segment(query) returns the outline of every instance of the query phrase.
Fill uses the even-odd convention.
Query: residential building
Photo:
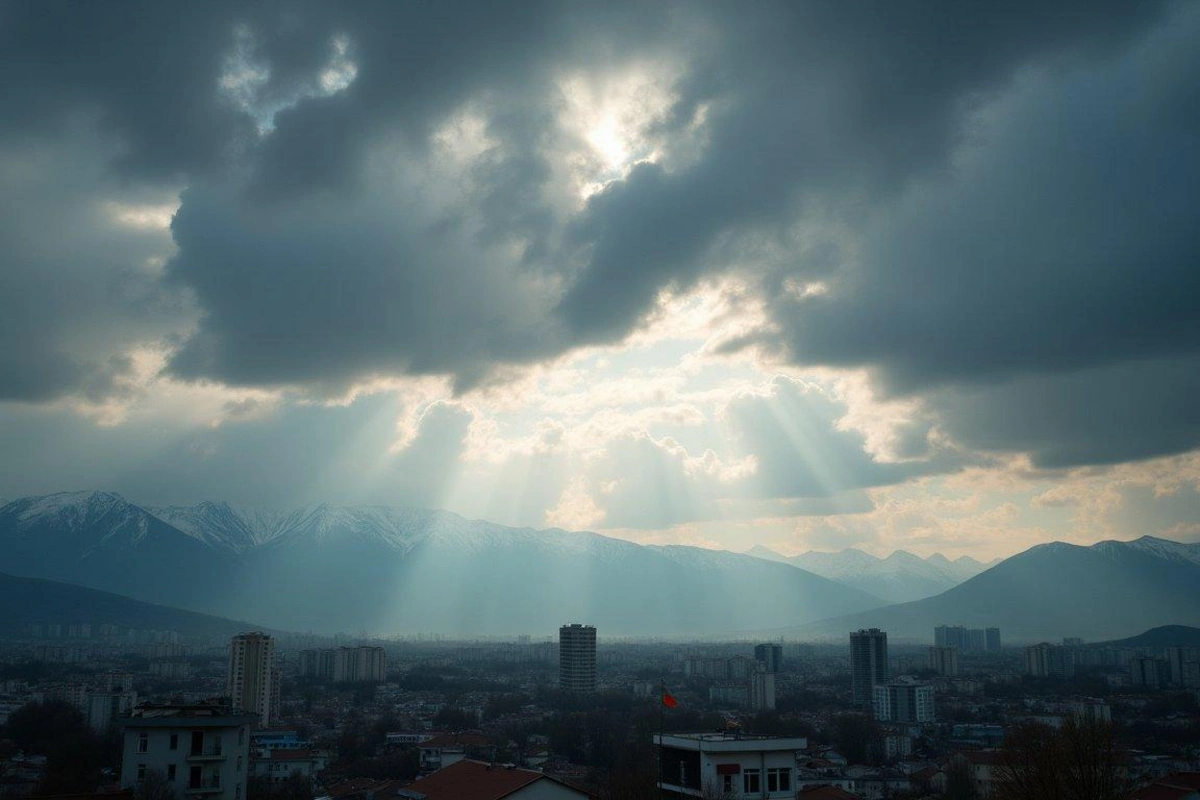
[[[1026,673],[1033,676],[1042,677],[1055,677],[1060,678],[1073,677],[1075,672],[1075,655],[1072,649],[1043,642],[1039,644],[1025,647]]]
[[[1135,685],[1156,688],[1166,685],[1170,679],[1170,670],[1168,661],[1161,659],[1149,657],[1136,657],[1131,660],[1130,671],[1131,682]]]
[[[576,623],[562,626],[560,630],[559,641],[560,677],[559,684],[561,689],[577,693],[593,693],[596,688],[596,627]]]
[[[774,710],[776,706],[776,672],[756,671],[751,676],[749,687],[749,710]]]
[[[660,747],[661,780],[658,785],[663,798],[683,798],[719,796],[733,798],[794,798],[796,794],[796,754],[807,747],[807,739],[803,737],[777,737],[745,735],[733,733],[654,734],[653,742]]]
[[[877,720],[885,722],[924,724],[936,722],[933,685],[903,681],[894,681],[874,687],[874,713]]]
[[[272,719],[271,713],[274,697],[274,641],[270,635],[258,632],[235,635],[231,641],[228,683],[228,692],[233,708],[256,715],[261,727],[269,727]]]
[[[239,713],[227,707],[210,705],[146,705],[134,710],[132,716],[121,720],[123,739],[121,783],[125,787],[137,787],[152,771],[161,774],[179,795],[198,800],[244,800],[249,766],[249,743],[251,727],[257,722],[257,715]]]
[[[939,675],[946,676],[956,676],[958,672],[958,651],[956,647],[935,645],[928,648],[928,667]]]
[[[1000,629],[997,627],[986,627],[985,632],[986,650],[990,652],[996,652],[1001,650],[1001,640]]]
[[[334,682],[363,682],[380,683],[386,680],[387,659],[385,648],[376,646],[359,646],[357,647],[342,647],[334,651],[331,677]]]
[[[89,726],[93,730],[100,733],[107,732],[118,722],[120,717],[131,712],[137,703],[137,693],[132,691],[116,691],[101,693],[89,693],[86,698],[86,705],[85,712]]]
[[[302,777],[313,778],[327,767],[328,759],[328,751],[312,748],[266,748],[256,751],[250,761],[250,772],[252,776],[262,777],[272,783],[280,783],[298,772]]]
[[[392,796],[405,800],[509,800],[592,800],[595,796],[541,772],[504,765],[472,760],[461,760],[398,790]]]
[[[762,671],[769,673],[776,673],[780,671],[780,667],[782,660],[782,645],[771,643],[757,644],[754,649],[754,655],[755,661],[762,665]]]
[[[850,633],[852,688],[852,700],[857,705],[868,707],[873,703],[874,685],[886,683],[888,679],[887,633],[877,628],[872,628]]]

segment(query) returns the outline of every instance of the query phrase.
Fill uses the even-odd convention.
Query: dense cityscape
[[[1195,629],[1164,628],[1130,641],[1007,644],[999,629],[938,625],[928,645],[889,643],[886,630],[851,631],[845,643],[608,641],[592,625],[568,623],[554,636],[522,636],[510,641],[453,641],[434,636],[369,641],[248,632],[224,641],[188,641],[176,632],[64,624],[32,625],[24,637],[5,640],[0,661],[0,793],[5,796],[202,797],[209,800],[515,797],[514,786],[540,786],[538,797],[646,798],[667,797],[930,798],[1038,797],[1014,786],[1045,765],[1028,759],[1031,736],[1040,748],[1063,747],[1050,766],[1062,797],[1184,797],[1200,789],[1200,654]]]

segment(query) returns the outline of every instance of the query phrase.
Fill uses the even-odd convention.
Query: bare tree
[[[992,796],[998,800],[1128,800],[1132,791],[1110,723],[1067,718],[1059,730],[1036,724],[1022,726],[1010,734],[996,773],[996,787]]]

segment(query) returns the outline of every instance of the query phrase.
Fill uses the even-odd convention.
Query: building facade
[[[592,626],[575,623],[562,626],[559,633],[559,684],[561,689],[577,693],[593,693],[596,688],[596,628]]]
[[[228,692],[233,708],[257,716],[261,727],[269,727],[272,719],[271,713],[275,694],[274,652],[275,644],[271,636],[260,631],[236,635],[231,639],[228,684]]]
[[[655,734],[652,741],[660,747],[661,779],[658,785],[662,796],[670,798],[795,798],[797,793],[796,754],[807,747],[807,739],[803,737],[775,737],[742,735],[735,733],[691,734]]]
[[[1073,649],[1044,643],[1029,646],[1025,648],[1026,669],[1027,674],[1038,677],[1053,677],[1062,678],[1073,677],[1075,673],[1075,654]]]
[[[885,722],[920,724],[932,723],[936,721],[933,685],[898,681],[875,686],[874,691],[874,713],[877,720]]]
[[[958,672],[958,651],[956,647],[935,645],[928,648],[928,668],[941,676],[956,676]]]
[[[757,644],[754,649],[754,658],[762,667],[762,671],[770,673],[779,673],[782,660],[782,645],[771,643]]]
[[[886,632],[876,628],[858,630],[850,634],[852,689],[852,699],[856,705],[868,707],[872,705],[875,685],[887,683],[888,678],[888,656]]]
[[[250,728],[257,722],[257,716],[237,713],[226,707],[206,705],[164,705],[136,708],[132,716],[121,721],[123,730],[121,786],[136,789],[153,772],[160,774],[179,796],[204,800],[245,800],[249,763]]]

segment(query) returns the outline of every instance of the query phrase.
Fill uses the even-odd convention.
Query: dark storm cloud
[[[957,440],[994,450],[1033,449],[1045,464],[1119,459],[1162,452],[1171,434],[1188,443],[1193,423],[1168,400],[1187,386],[1167,357],[1189,358],[1200,343],[1197,275],[1198,29],[1195,7],[1157,3],[798,3],[621,5],[398,3],[13,3],[0,4],[0,164],[4,205],[19,209],[0,221],[0,399],[44,400],[79,392],[99,397],[120,389],[133,347],[175,342],[169,372],[191,380],[337,390],[373,374],[445,374],[466,388],[505,365],[536,362],[585,344],[619,340],[640,324],[662,290],[735,268],[765,292],[774,327],[758,338],[799,363],[870,367],[886,390],[922,396]],[[670,65],[658,79],[674,103],[652,130],[663,156],[608,184],[579,211],[555,180],[573,135],[562,129],[560,80],[574,73],[601,74],[638,62]],[[1054,407],[1126,364],[1148,359],[1142,396],[1167,419],[1127,421],[1126,444],[1091,445],[1116,417],[1094,405],[1095,426],[1065,425],[1051,441],[1039,440]],[[164,247],[151,233],[114,235],[99,214],[113,202],[156,202],[183,188],[172,232],[178,251],[161,276],[143,265]],[[482,119],[478,150],[451,171],[439,171],[437,134],[466,111]],[[825,280],[829,293],[795,300],[789,286]],[[23,183],[7,180],[38,154],[50,154]],[[1005,425],[985,415],[1022,406]]]
[[[885,201],[909,179],[945,162],[960,137],[964,110],[1004,85],[1017,69],[1039,62],[1059,63],[1109,54],[1157,16],[1157,4],[1105,3],[951,3],[907,4],[794,3],[716,8],[713,17],[721,35],[711,50],[697,57],[674,112],[676,125],[685,125],[707,104],[707,152],[692,168],[675,172],[647,163],[594,199],[577,227],[590,256],[582,275],[564,298],[559,312],[583,338],[618,339],[652,307],[658,290],[667,285],[688,285],[707,269],[726,267],[719,254],[706,252],[723,234],[777,235],[814,201],[821,205],[852,204],[855,215],[874,202]]]
[[[1194,46],[1200,20],[1194,9],[1175,27],[1159,31],[1117,66],[1071,76],[1028,75],[1010,97],[980,119],[979,143],[968,148],[954,171],[915,189],[861,237],[856,257],[824,296],[776,302],[775,311],[794,359],[840,365],[872,365],[888,391],[927,394],[961,442],[991,449],[1033,451],[1041,463],[1059,465],[1122,460],[1188,450],[1197,444],[1196,414],[1185,399],[1195,391],[1195,355],[1200,345],[1200,193],[1200,54]]]

